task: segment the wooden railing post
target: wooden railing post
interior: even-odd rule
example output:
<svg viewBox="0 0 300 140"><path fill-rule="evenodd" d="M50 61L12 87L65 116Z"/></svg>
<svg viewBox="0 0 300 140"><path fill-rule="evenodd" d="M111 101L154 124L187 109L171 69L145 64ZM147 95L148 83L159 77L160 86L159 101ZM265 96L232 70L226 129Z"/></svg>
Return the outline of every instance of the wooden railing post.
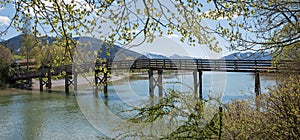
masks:
<svg viewBox="0 0 300 140"><path fill-rule="evenodd" d="M234 70L237 70L238 68L236 60L234 60Z"/></svg>
<svg viewBox="0 0 300 140"><path fill-rule="evenodd" d="M255 71L257 71L257 60L253 61L255 62Z"/></svg>
<svg viewBox="0 0 300 140"><path fill-rule="evenodd" d="M217 67L217 63L215 59L214 61L214 68L216 71Z"/></svg>
<svg viewBox="0 0 300 140"><path fill-rule="evenodd" d="M203 69L203 60L201 58L200 61L201 69Z"/></svg>

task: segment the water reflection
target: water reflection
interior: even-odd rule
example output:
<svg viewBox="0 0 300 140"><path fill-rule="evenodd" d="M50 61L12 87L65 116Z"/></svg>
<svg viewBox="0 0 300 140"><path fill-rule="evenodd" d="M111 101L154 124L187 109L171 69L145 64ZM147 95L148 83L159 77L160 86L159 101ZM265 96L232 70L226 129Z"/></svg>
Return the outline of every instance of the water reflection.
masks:
<svg viewBox="0 0 300 140"><path fill-rule="evenodd" d="M29 95L1 96L0 98L1 102L0 107L0 112L1 116L0 121L0 130L1 139L40 139L97 139L105 136L95 129L93 127L85 118L81 112L76 101L75 97L71 96L67 97L63 93L57 94L40 94L34 93Z"/></svg>
<svg viewBox="0 0 300 140"><path fill-rule="evenodd" d="M47 139L100 139L109 136L115 136L111 130L119 124L125 117L117 114L122 110L127 109L133 106L137 106L142 100L147 99L149 95L148 86L148 79L143 78L131 79L130 78L114 83L114 86L109 86L109 97L104 99L103 94L99 93L94 96L92 87L86 87L80 90L78 96L65 96L64 92L59 92L45 93L22 91L0 91L0 139ZM214 82L210 82L213 78L211 73L203 73L203 80L204 98L208 98L208 94L212 91L223 90L224 94L223 101L226 102L233 98L246 98L253 95L254 91L254 75L250 73L226 73L226 76L222 75L220 76L227 79L219 80L216 78ZM181 91L186 91L183 85L166 84L171 81L178 81L193 86L192 73L183 73L174 75L165 75L163 82L165 83L164 87L174 89ZM266 92L267 87L276 83L274 79L261 75L262 92ZM218 78L218 73L213 74ZM240 93L244 90L244 94ZM225 86L220 88L223 84Z"/></svg>

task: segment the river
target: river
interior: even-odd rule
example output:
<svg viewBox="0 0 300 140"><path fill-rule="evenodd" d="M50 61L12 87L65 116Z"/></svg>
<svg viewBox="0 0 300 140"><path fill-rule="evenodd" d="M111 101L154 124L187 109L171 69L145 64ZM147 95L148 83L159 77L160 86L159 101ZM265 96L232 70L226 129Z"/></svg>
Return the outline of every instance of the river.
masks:
<svg viewBox="0 0 300 140"><path fill-rule="evenodd" d="M138 105L141 100L146 100L149 96L147 75L141 75L134 78L128 78L114 82L109 86L108 90L109 94L107 100L100 91L99 96L95 97L92 87L86 86L81 87L77 96L66 96L63 91L52 91L51 93L35 91L13 90L2 90L0 94L0 139L7 140L14 139L12 140L25 139L31 140L38 139L100 139L113 136L110 132L113 128L117 126L114 121L122 120L122 116L117 115L119 111ZM235 98L241 99L245 99L249 96L254 96L254 75L251 73L233 73L211 72L204 72L203 77L203 94L204 99L208 99L208 95L212 96L216 95L220 96L223 103L226 103ZM193 77L191 73L184 72L176 74L165 74L163 80L165 90L170 89L178 90L184 92L190 92L193 90L188 87L193 87ZM262 93L267 92L266 88L277 83L272 76L268 76L260 75Z"/></svg>

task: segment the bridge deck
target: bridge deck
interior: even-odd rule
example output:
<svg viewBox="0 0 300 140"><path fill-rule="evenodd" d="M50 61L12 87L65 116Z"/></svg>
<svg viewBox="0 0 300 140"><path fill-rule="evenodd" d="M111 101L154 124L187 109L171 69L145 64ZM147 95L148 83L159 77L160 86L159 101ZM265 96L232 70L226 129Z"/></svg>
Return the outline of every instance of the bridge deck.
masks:
<svg viewBox="0 0 300 140"><path fill-rule="evenodd" d="M153 69L174 70L189 70L210 71L233 72L275 72L278 70L277 67L272 66L271 60L232 60L210 59L138 59L136 60L113 61L109 61L101 64L97 63L96 66L100 66L106 65L108 70L123 70L146 69ZM26 74L27 73L21 73L17 71L11 78L13 80L19 80L29 78L36 78L47 73L49 68L44 68L43 72L39 69L30 71ZM56 75L62 72L67 68L66 72L72 73L72 65L68 65L67 67L64 66L51 68L52 75ZM86 71L90 70L91 68L95 67L95 63L87 63L80 65L80 68Z"/></svg>
<svg viewBox="0 0 300 140"><path fill-rule="evenodd" d="M273 67L271 61L269 60L225 60L213 59L215 60L207 59L137 59L139 60L131 61L130 60L124 61L118 61L108 62L109 69L154 69L177 70L191 70L212 71L236 72L273 72L277 71L277 67Z"/></svg>

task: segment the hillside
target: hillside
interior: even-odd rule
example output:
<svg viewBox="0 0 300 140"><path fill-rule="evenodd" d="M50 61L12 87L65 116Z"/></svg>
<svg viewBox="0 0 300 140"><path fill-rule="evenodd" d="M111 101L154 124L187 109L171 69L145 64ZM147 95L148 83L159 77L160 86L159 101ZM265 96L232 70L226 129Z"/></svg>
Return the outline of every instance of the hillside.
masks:
<svg viewBox="0 0 300 140"><path fill-rule="evenodd" d="M195 58L187 56L182 56L178 54L172 54L174 55L168 57L164 55L160 54L150 53L143 55L137 52L126 49L121 47L117 45L113 45L113 46L107 49L107 46L99 39L94 38L90 37L75 37L74 40L76 40L80 42L80 44L85 44L83 45L76 46L79 47L84 48L85 51L89 51L92 52L101 50L103 50L98 53L98 57L105 58L115 59L120 60L130 60L128 59L134 60L139 58L140 59L144 59L148 58L153 59L195 59ZM229 60L272 60L272 56L271 56L270 52L236 52L223 57L224 59ZM11 50L14 54L20 53L22 35L19 35L5 41L1 42L0 41L0 45L2 45L6 47ZM49 37L46 38L40 38L41 42L44 43L47 41L51 43L56 39ZM108 51L110 53L105 53Z"/></svg>
<svg viewBox="0 0 300 140"><path fill-rule="evenodd" d="M238 53L233 53L228 55L224 57L222 57L226 60L272 60L272 57L270 52L236 52Z"/></svg>
<svg viewBox="0 0 300 140"><path fill-rule="evenodd" d="M74 40L76 40L80 42L80 44L85 44L83 45L76 46L79 47L84 48L85 51L88 51L93 52L98 50L102 50L102 52L99 52L98 56L102 58L107 58L114 59L112 58L123 59L135 59L142 56L141 54L127 49L125 49L117 45L114 45L107 50L111 53L106 53L106 45L100 40L95 38L89 37L75 37ZM22 35L19 35L2 42L0 42L0 45L2 45L6 47L11 50L14 54L20 53ZM51 43L56 39L52 38L48 37L49 38L40 38L41 42L43 43L47 41L50 43Z"/></svg>

